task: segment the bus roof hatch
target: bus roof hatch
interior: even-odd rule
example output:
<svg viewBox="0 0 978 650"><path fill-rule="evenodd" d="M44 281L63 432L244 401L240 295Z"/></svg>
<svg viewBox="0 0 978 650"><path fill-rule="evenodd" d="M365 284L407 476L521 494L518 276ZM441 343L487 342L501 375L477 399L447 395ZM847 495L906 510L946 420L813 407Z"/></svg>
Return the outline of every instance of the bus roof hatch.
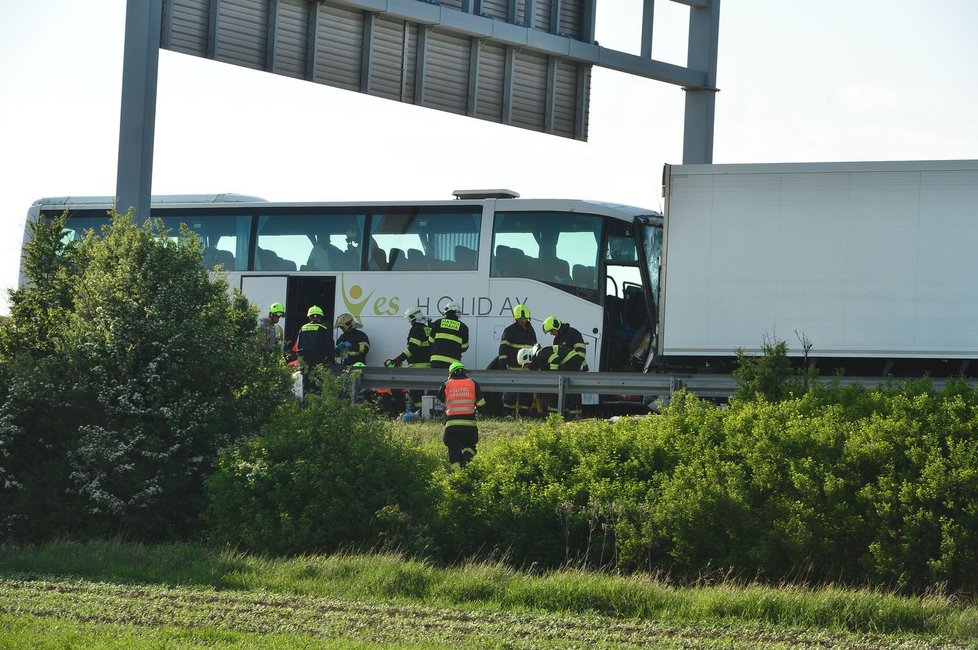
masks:
<svg viewBox="0 0 978 650"><path fill-rule="evenodd" d="M452 194L458 199L490 199L513 198L519 198L519 193L508 189L475 189L473 190L455 190Z"/></svg>

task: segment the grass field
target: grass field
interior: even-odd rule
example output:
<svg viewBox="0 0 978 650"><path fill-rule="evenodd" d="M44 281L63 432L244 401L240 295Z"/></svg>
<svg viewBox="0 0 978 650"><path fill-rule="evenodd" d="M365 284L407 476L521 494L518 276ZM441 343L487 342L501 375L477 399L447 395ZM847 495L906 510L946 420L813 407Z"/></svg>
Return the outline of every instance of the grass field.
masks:
<svg viewBox="0 0 978 650"><path fill-rule="evenodd" d="M0 556L0 648L100 647L105 648L255 647L270 648L594 648L978 648L978 608L938 595L917 599L870 591L722 584L680 587L645 576L615 576L576 571L530 574L495 564L474 563L447 569L394 556L368 553L269 559L192 545L148 546L118 542L58 543L37 547L3 547Z"/></svg>

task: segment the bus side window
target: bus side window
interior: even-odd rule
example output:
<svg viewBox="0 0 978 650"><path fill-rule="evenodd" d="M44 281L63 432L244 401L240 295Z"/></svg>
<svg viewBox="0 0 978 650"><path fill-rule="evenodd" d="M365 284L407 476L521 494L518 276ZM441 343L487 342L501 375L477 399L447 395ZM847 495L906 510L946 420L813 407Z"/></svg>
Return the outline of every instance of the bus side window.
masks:
<svg viewBox="0 0 978 650"><path fill-rule="evenodd" d="M494 259L493 272L493 277L512 277L513 268L515 259L515 250L507 246L501 244L496 246Z"/></svg>
<svg viewBox="0 0 978 650"><path fill-rule="evenodd" d="M403 250L399 248L391 248L389 252L389 259L388 270L404 270L405 262L405 254Z"/></svg>
<svg viewBox="0 0 978 650"><path fill-rule="evenodd" d="M575 285L582 288L597 289L597 272L596 267L583 265L579 264L575 264L573 268L573 280Z"/></svg>
<svg viewBox="0 0 978 650"><path fill-rule="evenodd" d="M454 258L457 270L475 270L477 267L477 254L475 250L459 245L455 247L454 254Z"/></svg>
<svg viewBox="0 0 978 650"><path fill-rule="evenodd" d="M380 271L388 270L388 262L386 252L374 243L371 243L370 250L370 255L368 265L369 270Z"/></svg>
<svg viewBox="0 0 978 650"><path fill-rule="evenodd" d="M560 258L554 257L542 261L544 262L544 268L549 269L547 280L557 283L564 284L569 284L571 279L568 261Z"/></svg>
<svg viewBox="0 0 978 650"><path fill-rule="evenodd" d="M235 258L233 254L228 251L223 250L212 247L206 247L202 253L202 263L206 269L214 269L218 264L222 266L223 270L228 271L235 269Z"/></svg>
<svg viewBox="0 0 978 650"><path fill-rule="evenodd" d="M256 247L256 270L296 271L296 264L289 260L283 258L271 250Z"/></svg>
<svg viewBox="0 0 978 650"><path fill-rule="evenodd" d="M406 263L403 268L406 270L427 270L427 263L425 254L420 249L412 248L407 250L406 259Z"/></svg>
<svg viewBox="0 0 978 650"><path fill-rule="evenodd" d="M321 239L315 244L311 250L306 265L302 266L302 270L331 270L333 266L331 262L335 254L341 253L338 248L327 242L324 243ZM335 253L330 250L335 248Z"/></svg>

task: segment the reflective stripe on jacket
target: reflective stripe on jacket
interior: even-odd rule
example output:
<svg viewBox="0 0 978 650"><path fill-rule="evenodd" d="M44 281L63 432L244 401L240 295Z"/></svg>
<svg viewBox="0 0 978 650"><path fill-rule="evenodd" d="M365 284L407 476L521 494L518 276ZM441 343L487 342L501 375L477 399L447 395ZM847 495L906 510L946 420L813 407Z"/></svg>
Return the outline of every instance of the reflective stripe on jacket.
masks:
<svg viewBox="0 0 978 650"><path fill-rule="evenodd" d="M444 317L434 322L428 339L431 345L431 353L430 360L432 367L448 367L452 362L461 361L462 353L468 349L468 327L460 321L448 317Z"/></svg>
<svg viewBox="0 0 978 650"><path fill-rule="evenodd" d="M497 359L498 367L515 370L521 370L525 369L517 362L517 354L520 349L533 347L537 342L536 334L531 326L521 327L518 322L514 322L503 331Z"/></svg>
<svg viewBox="0 0 978 650"><path fill-rule="evenodd" d="M429 338L431 331L431 326L426 322L415 322L411 327L408 335L406 347L402 355L407 362L409 367L430 367L431 344Z"/></svg>

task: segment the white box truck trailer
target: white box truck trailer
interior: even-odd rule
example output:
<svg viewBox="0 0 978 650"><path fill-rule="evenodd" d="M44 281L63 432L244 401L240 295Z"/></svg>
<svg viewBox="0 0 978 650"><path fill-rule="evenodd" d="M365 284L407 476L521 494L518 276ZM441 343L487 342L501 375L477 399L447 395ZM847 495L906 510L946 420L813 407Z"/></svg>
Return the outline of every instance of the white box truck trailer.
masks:
<svg viewBox="0 0 978 650"><path fill-rule="evenodd" d="M812 344L811 356L854 370L853 365L870 359L883 372L909 372L914 368L943 373L925 364L938 361L948 374L964 374L970 359L978 359L978 161L952 161L759 164L667 165L663 174L665 210L657 352L662 359L706 360L728 358L737 347L756 353L765 338L786 341L794 354L802 353L796 336L805 336Z"/></svg>

